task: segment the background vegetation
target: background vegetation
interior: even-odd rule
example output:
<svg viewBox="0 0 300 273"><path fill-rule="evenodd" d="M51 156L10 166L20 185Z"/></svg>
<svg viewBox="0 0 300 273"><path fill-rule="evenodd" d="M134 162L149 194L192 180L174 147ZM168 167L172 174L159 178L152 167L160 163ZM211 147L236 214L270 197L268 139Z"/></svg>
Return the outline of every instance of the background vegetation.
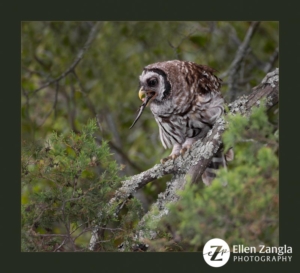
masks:
<svg viewBox="0 0 300 273"><path fill-rule="evenodd" d="M92 224L100 209L103 213L102 217L104 222L114 221L104 228L99 251L114 251L117 245L127 238L139 219L154 201L158 193L164 190L167 177L147 185L131 200L117 220L111 212L102 210L123 178L150 168L171 152L163 149L158 136L158 128L148 108L133 129L129 129L140 103L137 95L138 78L144 66L151 63L173 59L187 60L208 65L218 70L218 76L223 79L222 93L228 102L243 94L248 94L254 86L260 83L265 74L278 66L278 22L261 22L253 36L237 74L237 86L234 91L229 88L230 78L228 70L238 51L252 22L100 22L95 29L95 22L22 22L22 96L22 225L23 251L86 251ZM262 243L274 245L278 243L278 109L273 109L266 115L262 109L255 112L250 120L240 117L233 117L232 126L224 137L225 144L235 146L236 159L230 166L230 173L221 172L219 177L212 186L202 189L191 187L182 193L182 200L172 208L170 217L163 220L160 227L162 236L154 242L153 251L190 251L200 250L202 245L210 238L221 237L229 243L244 243L250 245ZM79 62L74 64L81 52L85 53ZM94 38L85 48L90 37ZM223 186L225 179L229 184Z"/></svg>

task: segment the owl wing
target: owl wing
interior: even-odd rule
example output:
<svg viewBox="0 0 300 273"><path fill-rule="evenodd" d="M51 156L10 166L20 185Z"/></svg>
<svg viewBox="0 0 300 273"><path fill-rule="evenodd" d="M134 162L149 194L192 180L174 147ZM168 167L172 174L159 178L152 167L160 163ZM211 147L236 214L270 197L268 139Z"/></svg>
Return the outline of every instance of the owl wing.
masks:
<svg viewBox="0 0 300 273"><path fill-rule="evenodd" d="M200 115L200 120L204 123L206 123L212 126L216 121L224 112L224 100L220 92L216 91L211 91L211 92L204 94L198 94L196 99L196 103L197 107L196 108Z"/></svg>
<svg viewBox="0 0 300 273"><path fill-rule="evenodd" d="M193 68L197 76L197 80L194 83L193 90L195 94L194 98L195 108L195 113L191 115L191 123L193 127L198 128L202 127L201 137L205 135L208 131L214 124L219 117L223 115L224 111L224 100L219 90L221 86L222 80L213 74L215 70L209 67L200 65L194 64ZM223 153L222 147L213 157L210 163L207 167L202 175L202 179L205 184L209 185L216 175L216 170L220 168L221 166L226 167L227 160ZM197 170L194 171L197 173Z"/></svg>

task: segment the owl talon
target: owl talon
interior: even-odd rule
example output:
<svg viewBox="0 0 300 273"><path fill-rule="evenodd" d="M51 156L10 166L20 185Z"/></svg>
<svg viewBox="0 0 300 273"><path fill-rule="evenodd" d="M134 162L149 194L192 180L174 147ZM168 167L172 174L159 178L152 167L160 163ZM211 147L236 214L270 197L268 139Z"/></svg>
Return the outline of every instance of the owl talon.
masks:
<svg viewBox="0 0 300 273"><path fill-rule="evenodd" d="M174 155L169 155L169 156L160 160L161 164L163 164L169 160L172 160L174 164L175 159L181 154L172 154Z"/></svg>
<svg viewBox="0 0 300 273"><path fill-rule="evenodd" d="M183 158L183 156L187 150L186 146L185 148L184 148L180 150L180 154Z"/></svg>
<svg viewBox="0 0 300 273"><path fill-rule="evenodd" d="M174 154L170 156L173 161L179 156L176 154Z"/></svg>
<svg viewBox="0 0 300 273"><path fill-rule="evenodd" d="M189 154L190 152L191 145L188 145L186 146L180 150L180 154L182 158L184 154L188 151Z"/></svg>
<svg viewBox="0 0 300 273"><path fill-rule="evenodd" d="M162 158L160 161L162 165L163 164L169 160L171 158L167 157L166 158Z"/></svg>
<svg viewBox="0 0 300 273"><path fill-rule="evenodd" d="M173 162L174 165L175 159L180 155L178 154L173 154L172 156L171 154L171 158Z"/></svg>

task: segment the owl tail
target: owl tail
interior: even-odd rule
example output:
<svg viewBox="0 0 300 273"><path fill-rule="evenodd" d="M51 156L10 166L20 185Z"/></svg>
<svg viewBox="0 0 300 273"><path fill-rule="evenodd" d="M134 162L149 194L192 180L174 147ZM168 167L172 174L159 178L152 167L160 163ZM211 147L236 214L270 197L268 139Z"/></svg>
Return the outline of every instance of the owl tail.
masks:
<svg viewBox="0 0 300 273"><path fill-rule="evenodd" d="M224 155L223 150L224 149L221 149L215 154L210 163L207 167L202 175L202 180L204 184L209 185L210 185L212 181L216 176L216 170L217 170L221 167L225 167L223 168L227 169L227 162L232 161L234 158L234 153L232 148L230 148Z"/></svg>

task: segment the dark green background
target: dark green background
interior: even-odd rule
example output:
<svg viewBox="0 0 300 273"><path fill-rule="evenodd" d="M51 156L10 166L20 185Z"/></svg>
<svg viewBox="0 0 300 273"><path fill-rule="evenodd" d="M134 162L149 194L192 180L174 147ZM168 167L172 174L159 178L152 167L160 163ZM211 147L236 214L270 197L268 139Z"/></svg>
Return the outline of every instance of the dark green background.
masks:
<svg viewBox="0 0 300 273"><path fill-rule="evenodd" d="M246 5L240 1L204 3L198 3L186 1L182 5L171 4L167 2L158 4L153 2L150 8L138 1L125 2L119 1L117 6L115 1L104 4L100 2L90 6L84 11L81 3L63 6L61 2L52 2L42 8L38 5L29 5L28 1L21 4L14 3L4 7L5 14L8 24L1 24L2 42L2 52L5 62L2 67L4 85L1 112L3 132L1 136L2 144L2 165L5 172L3 178L4 189L5 193L2 199L2 210L5 214L3 218L5 224L1 226L5 244L2 250L9 256L12 263L5 256L7 272L17 272L18 268L25 272L40 272L42 267L44 272L60 271L65 272L77 272L84 270L91 272L134 272L147 271L165 272L172 268L171 272L180 272L184 270L190 272L198 272L202 269L216 270L208 267L197 253L165 254L114 254L79 254L77 258L70 254L56 255L46 254L20 254L20 224L18 216L20 212L20 176L19 172L20 144L20 108L19 99L20 77L20 20L92 20L165 20L191 20L195 19L208 20L280 20L280 84L281 88L280 97L282 111L280 116L281 126L280 144L282 148L280 152L280 245L286 244L293 246L293 260L292 264L278 263L243 263L227 264L222 270L232 270L249 272L255 269L288 269L297 264L296 258L299 253L299 238L295 212L299 206L298 194L299 190L297 157L299 150L297 146L297 136L294 130L299 100L297 74L299 63L298 49L300 44L299 38L296 34L299 27L298 9L288 6L284 3L276 5L273 1L266 2L254 1Z"/></svg>

